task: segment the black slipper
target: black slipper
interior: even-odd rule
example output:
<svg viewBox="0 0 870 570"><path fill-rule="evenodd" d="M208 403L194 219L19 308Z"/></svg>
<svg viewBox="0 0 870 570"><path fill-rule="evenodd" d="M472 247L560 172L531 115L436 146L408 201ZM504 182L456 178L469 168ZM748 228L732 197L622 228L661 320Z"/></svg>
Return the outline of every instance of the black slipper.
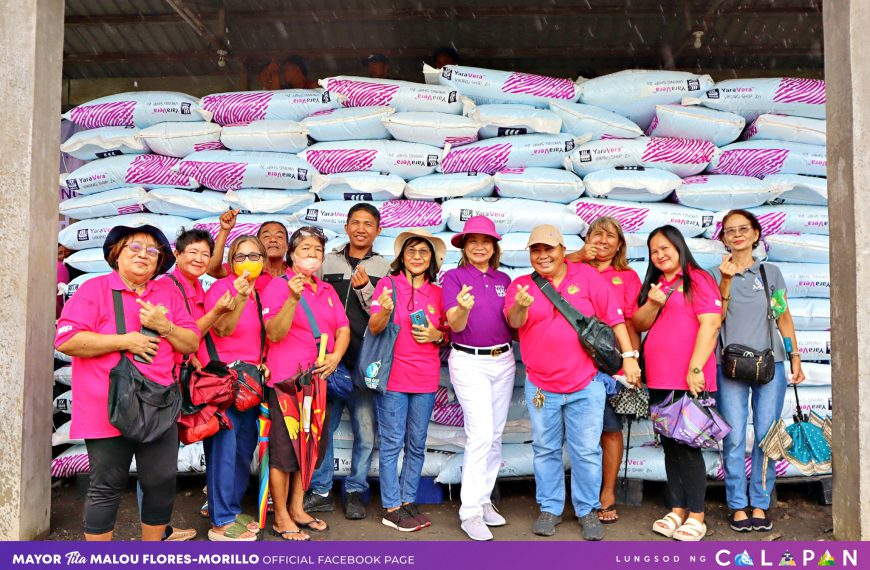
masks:
<svg viewBox="0 0 870 570"><path fill-rule="evenodd" d="M618 514L616 512L616 504L612 504L605 508L599 509L598 514L599 521L603 524L612 524L618 522L619 518ZM601 514L606 514L608 513L612 513L616 514L615 518L606 519L601 517Z"/></svg>
<svg viewBox="0 0 870 570"><path fill-rule="evenodd" d="M294 521L300 529L304 529L308 531L319 532L325 532L329 530L329 525L324 521L315 517L312 520L305 522ZM320 523L326 526L322 528L318 528L314 525Z"/></svg>

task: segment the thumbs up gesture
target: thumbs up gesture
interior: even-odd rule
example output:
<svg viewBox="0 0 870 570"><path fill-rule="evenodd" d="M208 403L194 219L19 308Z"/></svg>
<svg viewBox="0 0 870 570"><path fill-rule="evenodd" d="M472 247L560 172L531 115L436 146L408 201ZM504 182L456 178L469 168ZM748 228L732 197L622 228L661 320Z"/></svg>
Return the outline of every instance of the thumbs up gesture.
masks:
<svg viewBox="0 0 870 570"><path fill-rule="evenodd" d="M456 298L459 305L464 311L469 311L473 308L474 304L474 296L470 293L472 286L467 285L463 284L461 289Z"/></svg>
<svg viewBox="0 0 870 570"><path fill-rule="evenodd" d="M518 285L515 297L515 303L521 307L526 308L530 306L534 302L534 298L528 291L529 285Z"/></svg>

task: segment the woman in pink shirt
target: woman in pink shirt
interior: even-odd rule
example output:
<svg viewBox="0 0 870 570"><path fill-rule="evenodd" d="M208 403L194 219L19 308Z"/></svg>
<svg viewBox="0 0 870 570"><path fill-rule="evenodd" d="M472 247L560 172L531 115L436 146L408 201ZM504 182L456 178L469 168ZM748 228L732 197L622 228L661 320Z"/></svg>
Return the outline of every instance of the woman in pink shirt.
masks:
<svg viewBox="0 0 870 570"><path fill-rule="evenodd" d="M85 539L105 542L112 539L121 494L128 485L130 461L136 456L139 481L144 492L141 510L142 540L161 541L172 512L177 467L178 437L176 424L159 438L148 443L138 443L126 438L108 421L109 373L122 358L130 358L136 368L148 379L164 386L174 385L173 369L177 355L193 352L199 344L199 331L175 285L167 280L153 280L172 266L172 253L167 239L159 229L146 225L136 228L118 225L110 231L103 246L104 257L113 270L110 274L94 278L84 283L66 304L57 325L55 345L58 350L73 357L72 372L73 406L71 437L85 440L90 464L89 487L85 504ZM117 334L114 300L119 294L123 308L126 334ZM134 355L143 361L132 360Z"/></svg>
<svg viewBox="0 0 870 570"><path fill-rule="evenodd" d="M584 248L567 256L567 261L587 263L597 269L599 273L615 291L622 307L626 325L633 349L639 351L640 339L632 324L632 318L636 310L638 296L641 289L640 279L635 271L629 267L627 256L628 245L619 221L611 217L601 217L592 222L586 235ZM608 401L605 401L603 430L601 438L602 456L602 485L600 497L601 508L597 515L603 524L615 523L619 519L616 509L615 487L624 449L622 421Z"/></svg>
<svg viewBox="0 0 870 570"><path fill-rule="evenodd" d="M314 372L327 381L337 367L349 345L350 333L349 323L341 301L333 287L315 276L323 261L326 238L322 231L315 227L302 227L291 235L287 263L289 267L284 276L272 280L262 293L263 312L268 340L267 365L271 373L270 386L292 377L300 370L307 370L314 366ZM281 407L275 390L269 390L269 403L273 419L269 435L270 457L270 491L273 499L275 518L272 533L285 540L307 540L311 537L300 528L317 532L327 531L328 527L326 523L306 513L303 507L304 492L298 460L292 446L287 426L280 416ZM310 310L319 330L327 335L327 355L322 363L316 365L319 349L319 338L316 342L304 308L306 304ZM321 439L319 450L319 462L325 453L326 442ZM329 426L328 416L324 419L323 426ZM327 430L320 437L328 437Z"/></svg>
<svg viewBox="0 0 870 570"><path fill-rule="evenodd" d="M382 333L393 314L394 322L401 327L394 349L393 362L385 394L375 396L380 444L379 475L383 510L382 524L403 532L415 531L431 525L429 518L420 513L415 500L424 460L425 442L440 375L439 346L447 342L442 307L441 288L434 284L447 249L443 241L423 230L401 232L394 242L395 259L392 264L390 275L380 279L374 291L369 330L374 336ZM398 471L398 456L404 450L401 477ZM425 325L413 324L412 317L415 313Z"/></svg>
<svg viewBox="0 0 870 570"><path fill-rule="evenodd" d="M672 391L676 401L688 392L693 396L716 390L716 366L714 350L721 321L721 300L718 287L712 277L696 263L683 237L675 227L668 225L653 230L648 239L650 262L638 301L639 308L632 319L638 332L648 331L644 344L645 374L652 404L662 402ZM682 541L699 541L705 536L704 511L706 483L706 469L702 451L662 436L668 485L667 500L672 511L653 524L653 532Z"/></svg>
<svg viewBox="0 0 870 570"><path fill-rule="evenodd" d="M232 273L214 283L205 295L205 309L212 310L229 300L230 310L222 314L213 324L211 337L215 354L220 361L238 367L240 363L246 363L261 370L246 369L260 381L266 372L264 361L266 339L260 299L254 288L254 283L262 272L266 256L264 248L256 236L240 235L230 245L228 257ZM256 541L260 525L250 516L242 514L241 503L250 478L250 461L257 443L257 430L258 406L242 412L232 405L225 413L233 426L232 430L221 430L203 441L207 466L208 508L212 524L208 539L215 541Z"/></svg>

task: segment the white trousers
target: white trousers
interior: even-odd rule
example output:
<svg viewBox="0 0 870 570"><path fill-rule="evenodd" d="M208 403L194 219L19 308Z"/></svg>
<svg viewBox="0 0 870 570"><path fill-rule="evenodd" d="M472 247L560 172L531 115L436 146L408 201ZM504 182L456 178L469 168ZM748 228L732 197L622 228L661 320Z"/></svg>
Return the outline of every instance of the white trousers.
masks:
<svg viewBox="0 0 870 570"><path fill-rule="evenodd" d="M448 366L454 391L463 410L466 438L461 485L459 518L465 520L482 513L482 505L489 503L501 463L502 436L513 391L516 364L512 350L494 357L474 355L453 349L449 355Z"/></svg>

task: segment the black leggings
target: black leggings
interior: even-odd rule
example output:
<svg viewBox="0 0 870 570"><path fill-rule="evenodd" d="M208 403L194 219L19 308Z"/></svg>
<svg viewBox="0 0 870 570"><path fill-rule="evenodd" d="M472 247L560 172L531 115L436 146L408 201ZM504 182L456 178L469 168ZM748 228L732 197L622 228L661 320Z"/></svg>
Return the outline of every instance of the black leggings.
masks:
<svg viewBox="0 0 870 570"><path fill-rule="evenodd" d="M661 441L665 457L665 464L667 479L667 488L666 501L669 508L682 508L694 513L702 513L705 509L706 475L706 466L701 450L678 442L673 439L661 436ZM661 402L670 394L671 390L650 389L650 403L655 404ZM687 391L674 390L674 401L679 400Z"/></svg>
<svg viewBox="0 0 870 570"><path fill-rule="evenodd" d="M85 532L89 534L102 534L114 530L121 494L127 487L129 480L129 469L134 455L137 463L137 476L143 492L141 511L141 522L149 526L169 524L174 502L178 453L178 439L177 424L161 438L149 443L139 444L121 436L86 440L90 469L89 486L85 503L84 520Z"/></svg>

